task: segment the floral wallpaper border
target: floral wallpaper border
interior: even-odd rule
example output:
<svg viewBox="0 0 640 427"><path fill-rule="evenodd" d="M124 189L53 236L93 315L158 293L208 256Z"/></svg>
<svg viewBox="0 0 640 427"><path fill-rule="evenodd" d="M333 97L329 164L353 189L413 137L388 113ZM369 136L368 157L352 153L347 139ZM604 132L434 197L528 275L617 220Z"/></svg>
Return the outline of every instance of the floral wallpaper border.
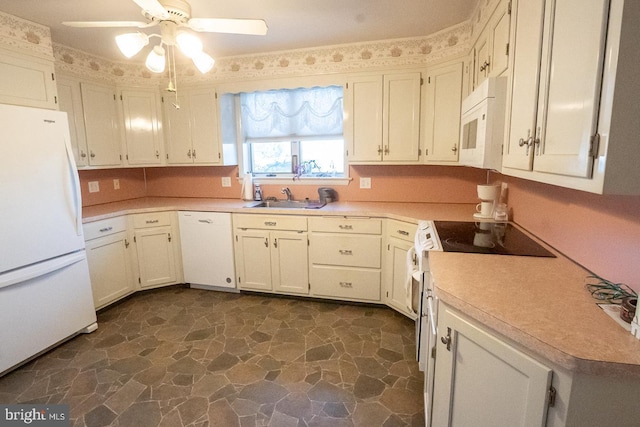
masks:
<svg viewBox="0 0 640 427"><path fill-rule="evenodd" d="M204 75L200 74L192 64L178 64L178 83L198 83L228 81L247 79L355 71L392 66L424 65L468 52L472 26L470 22L465 22L429 36L347 44L233 57L218 58L213 70ZM69 47L54 43L53 48L57 72L62 71L87 78L134 85L164 84L168 77L155 75L147 70L143 64L108 61Z"/></svg>
<svg viewBox="0 0 640 427"><path fill-rule="evenodd" d="M6 47L35 56L42 57L48 59L53 59L53 49L50 29L48 27L19 18L0 11L0 47Z"/></svg>

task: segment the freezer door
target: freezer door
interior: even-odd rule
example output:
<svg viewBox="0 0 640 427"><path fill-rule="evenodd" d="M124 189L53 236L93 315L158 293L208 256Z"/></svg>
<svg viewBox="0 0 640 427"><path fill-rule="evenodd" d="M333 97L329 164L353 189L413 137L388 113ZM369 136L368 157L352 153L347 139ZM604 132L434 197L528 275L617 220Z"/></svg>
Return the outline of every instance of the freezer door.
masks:
<svg viewBox="0 0 640 427"><path fill-rule="evenodd" d="M96 320L85 250L72 254L57 258L25 268L16 270L0 275L0 370L0 375L7 370L63 340L79 332L94 330Z"/></svg>
<svg viewBox="0 0 640 427"><path fill-rule="evenodd" d="M0 145L0 273L80 250L84 248L81 219L81 200L78 176L69 142L69 131L66 113L55 111L15 106L0 105L0 127L3 136Z"/></svg>

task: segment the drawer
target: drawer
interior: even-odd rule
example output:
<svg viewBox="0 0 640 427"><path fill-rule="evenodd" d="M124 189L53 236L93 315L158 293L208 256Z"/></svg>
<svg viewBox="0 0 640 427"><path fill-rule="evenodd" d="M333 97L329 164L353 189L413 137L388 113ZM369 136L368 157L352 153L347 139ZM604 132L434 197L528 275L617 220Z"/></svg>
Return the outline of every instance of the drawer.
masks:
<svg viewBox="0 0 640 427"><path fill-rule="evenodd" d="M389 219L391 220L387 220L387 234L389 237L393 237L407 241L413 243L415 234L417 229L417 224L410 223Z"/></svg>
<svg viewBox="0 0 640 427"><path fill-rule="evenodd" d="M357 267L380 268L381 264L381 236L357 235L344 235L319 233L310 235L310 250L309 255L310 263L318 264Z"/></svg>
<svg viewBox="0 0 640 427"><path fill-rule="evenodd" d="M382 232L382 220L378 218L356 218L334 217L309 217L309 227L310 231L317 232L345 233L362 234L375 234L380 235Z"/></svg>
<svg viewBox="0 0 640 427"><path fill-rule="evenodd" d="M235 228L254 229L282 230L303 231L307 231L307 218L300 216L278 215L266 215L238 214L233 215L233 224Z"/></svg>
<svg viewBox="0 0 640 427"><path fill-rule="evenodd" d="M158 213L153 213L137 214L133 216L133 224L136 229L153 227L164 226L170 226L173 212L156 212Z"/></svg>
<svg viewBox="0 0 640 427"><path fill-rule="evenodd" d="M106 236L125 231L127 230L127 225L126 216L121 216L117 217L93 222L83 224L83 229L85 241L91 240L99 237Z"/></svg>
<svg viewBox="0 0 640 427"><path fill-rule="evenodd" d="M326 266L319 266L315 265L310 268L310 280L311 292L313 296L332 297L353 300L380 301L381 289L381 274L380 270L349 268Z"/></svg>

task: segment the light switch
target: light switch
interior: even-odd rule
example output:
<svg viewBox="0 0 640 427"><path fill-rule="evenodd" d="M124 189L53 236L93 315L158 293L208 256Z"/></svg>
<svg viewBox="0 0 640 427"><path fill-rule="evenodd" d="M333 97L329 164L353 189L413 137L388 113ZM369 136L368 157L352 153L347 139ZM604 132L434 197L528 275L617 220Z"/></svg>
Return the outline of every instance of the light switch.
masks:
<svg viewBox="0 0 640 427"><path fill-rule="evenodd" d="M370 189L371 187L371 178L369 177L361 177L360 180L360 188L363 189Z"/></svg>
<svg viewBox="0 0 640 427"><path fill-rule="evenodd" d="M222 187L231 187L231 178L229 177L222 177Z"/></svg>
<svg viewBox="0 0 640 427"><path fill-rule="evenodd" d="M120 189L120 184L119 179L113 179L113 184L114 190L116 190Z"/></svg>
<svg viewBox="0 0 640 427"><path fill-rule="evenodd" d="M89 183L88 181L89 193L91 193L99 192L99 182L97 181L90 181Z"/></svg>

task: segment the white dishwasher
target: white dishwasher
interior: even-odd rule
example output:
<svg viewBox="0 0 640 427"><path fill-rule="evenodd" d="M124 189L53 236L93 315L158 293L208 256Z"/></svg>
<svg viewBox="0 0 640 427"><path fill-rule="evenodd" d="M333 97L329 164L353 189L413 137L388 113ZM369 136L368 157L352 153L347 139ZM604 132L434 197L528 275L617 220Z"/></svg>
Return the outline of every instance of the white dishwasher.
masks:
<svg viewBox="0 0 640 427"><path fill-rule="evenodd" d="M216 289L235 289L236 285L233 252L232 221L230 213L182 211L179 214L179 222L183 265L185 282L195 288Z"/></svg>

